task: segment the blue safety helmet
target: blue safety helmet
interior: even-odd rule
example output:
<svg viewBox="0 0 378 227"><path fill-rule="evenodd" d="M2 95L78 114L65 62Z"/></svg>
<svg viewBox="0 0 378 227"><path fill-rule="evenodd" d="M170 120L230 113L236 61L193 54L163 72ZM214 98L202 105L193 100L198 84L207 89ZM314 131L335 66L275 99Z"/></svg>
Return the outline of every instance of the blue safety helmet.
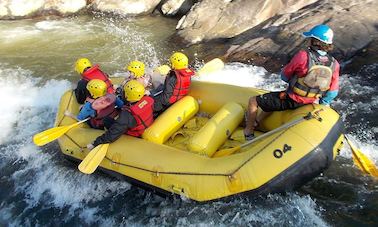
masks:
<svg viewBox="0 0 378 227"><path fill-rule="evenodd" d="M333 33L332 29L328 26L323 24L313 27L310 31L307 32L303 32L303 36L307 38L314 38L319 40L327 44L332 44L333 38Z"/></svg>

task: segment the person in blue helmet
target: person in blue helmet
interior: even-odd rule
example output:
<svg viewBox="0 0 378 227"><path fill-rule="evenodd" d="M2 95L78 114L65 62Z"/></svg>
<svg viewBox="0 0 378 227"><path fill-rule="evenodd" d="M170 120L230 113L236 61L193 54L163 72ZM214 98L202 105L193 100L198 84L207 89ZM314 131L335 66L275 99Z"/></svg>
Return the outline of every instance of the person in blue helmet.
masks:
<svg viewBox="0 0 378 227"><path fill-rule="evenodd" d="M329 105L333 99L337 96L339 88L339 80L340 64L328 52L333 49L333 31L329 26L322 24L314 27L309 31L303 33L303 35L308 41L306 50L300 50L281 71L281 79L289 84L285 91L267 93L259 96L250 97L246 117L246 125L244 132L246 140L252 140L254 137L254 130L260 121L269 115L272 111L281 111L289 109L295 109L306 104L320 102L318 104ZM259 106L263 110L262 114L257 117L257 110Z"/></svg>

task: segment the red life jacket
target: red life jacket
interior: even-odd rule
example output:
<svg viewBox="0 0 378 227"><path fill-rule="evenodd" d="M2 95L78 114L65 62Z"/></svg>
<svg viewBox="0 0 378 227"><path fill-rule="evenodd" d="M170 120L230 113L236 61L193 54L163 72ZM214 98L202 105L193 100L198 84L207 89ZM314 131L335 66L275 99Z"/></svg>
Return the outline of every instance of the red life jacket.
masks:
<svg viewBox="0 0 378 227"><path fill-rule="evenodd" d="M131 106L125 107L122 109L129 111L135 119L136 120L136 124L133 128L129 128L124 134L130 135L136 137L140 137L143 133L146 128L150 126L153 122L153 109L154 99L148 96L144 96L143 98Z"/></svg>
<svg viewBox="0 0 378 227"><path fill-rule="evenodd" d="M118 111L115 108L116 96L113 94L108 94L106 95L101 97L94 100L92 99L87 99L91 104L92 108L96 111L96 116L90 119L90 123L93 128L97 128L100 129L104 127L104 124L103 119L108 116L114 118L118 115Z"/></svg>
<svg viewBox="0 0 378 227"><path fill-rule="evenodd" d="M174 71L176 78L176 83L173 92L172 96L169 99L169 103L172 104L184 97L184 96L188 94L191 82L191 76L195 75L194 74L194 72L190 69L182 69L180 70L174 70Z"/></svg>
<svg viewBox="0 0 378 227"><path fill-rule="evenodd" d="M103 81L107 84L107 93L114 94L115 91L113 87L112 83L107 75L99 69L99 65L94 65L94 66L85 71L82 75L82 79L89 81L95 79L99 79Z"/></svg>

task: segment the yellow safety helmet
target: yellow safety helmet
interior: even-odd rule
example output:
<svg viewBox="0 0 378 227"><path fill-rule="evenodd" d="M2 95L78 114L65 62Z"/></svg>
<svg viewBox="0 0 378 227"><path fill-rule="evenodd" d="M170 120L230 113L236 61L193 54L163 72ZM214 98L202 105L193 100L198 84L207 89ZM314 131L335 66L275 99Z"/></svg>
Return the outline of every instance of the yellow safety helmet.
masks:
<svg viewBox="0 0 378 227"><path fill-rule="evenodd" d="M92 65L90 61L88 60L90 59L85 58L81 58L77 60L75 64L75 69L77 73L82 74L86 68L88 68L92 67Z"/></svg>
<svg viewBox="0 0 378 227"><path fill-rule="evenodd" d="M130 62L128 66L125 68L128 70L133 73L134 73L135 77L138 78L142 77L145 73L145 66L143 62L137 61L134 61Z"/></svg>
<svg viewBox="0 0 378 227"><path fill-rule="evenodd" d="M124 86L124 92L126 100L130 102L136 102L138 101L144 96L145 90L144 86L139 82L136 80L129 80Z"/></svg>
<svg viewBox="0 0 378 227"><path fill-rule="evenodd" d="M105 95L106 95L107 90L107 86L105 82L99 79L93 79L88 82L86 87L89 92L94 99L101 97Z"/></svg>
<svg viewBox="0 0 378 227"><path fill-rule="evenodd" d="M175 52L175 53L171 55L170 60L171 65L173 69L178 69L176 70L187 68L188 66L188 57L184 54L180 52Z"/></svg>

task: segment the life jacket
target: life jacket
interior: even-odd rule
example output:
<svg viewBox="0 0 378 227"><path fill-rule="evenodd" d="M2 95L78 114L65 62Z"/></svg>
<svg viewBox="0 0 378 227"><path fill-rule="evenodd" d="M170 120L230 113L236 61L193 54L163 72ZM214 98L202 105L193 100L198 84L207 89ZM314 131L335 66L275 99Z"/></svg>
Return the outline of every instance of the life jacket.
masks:
<svg viewBox="0 0 378 227"><path fill-rule="evenodd" d="M144 96L143 98L134 104L130 106L124 106L123 109L129 111L135 119L137 124L133 127L128 129L129 130L124 133L135 137L140 137L143 133L146 128L150 126L153 122L153 109L154 99L148 96Z"/></svg>
<svg viewBox="0 0 378 227"><path fill-rule="evenodd" d="M104 127L104 124L103 119L108 116L112 118L114 118L118 115L118 111L115 108L116 96L113 94L107 94L107 95L100 97L96 99L86 99L91 103L91 107L96 111L96 116L90 119L90 125L94 128L96 128L100 129Z"/></svg>
<svg viewBox="0 0 378 227"><path fill-rule="evenodd" d="M174 73L176 77L176 82L175 87L174 87L172 96L169 99L169 103L172 104L184 97L184 96L188 94L191 82L191 76L195 75L194 74L194 72L190 69L183 69L179 70L174 70Z"/></svg>
<svg viewBox="0 0 378 227"><path fill-rule="evenodd" d="M292 91L300 96L304 97L315 98L319 98L325 94L329 90L332 79L333 71L334 73L335 59L328 55L322 56L315 52L308 50L308 71L305 76L301 77L294 76L292 81L290 82Z"/></svg>
<svg viewBox="0 0 378 227"><path fill-rule="evenodd" d="M95 79L99 79L103 81L107 84L107 93L114 94L115 91L114 90L113 85L107 74L106 74L99 69L99 65L94 65L94 66L85 71L82 75L82 79L89 81Z"/></svg>

